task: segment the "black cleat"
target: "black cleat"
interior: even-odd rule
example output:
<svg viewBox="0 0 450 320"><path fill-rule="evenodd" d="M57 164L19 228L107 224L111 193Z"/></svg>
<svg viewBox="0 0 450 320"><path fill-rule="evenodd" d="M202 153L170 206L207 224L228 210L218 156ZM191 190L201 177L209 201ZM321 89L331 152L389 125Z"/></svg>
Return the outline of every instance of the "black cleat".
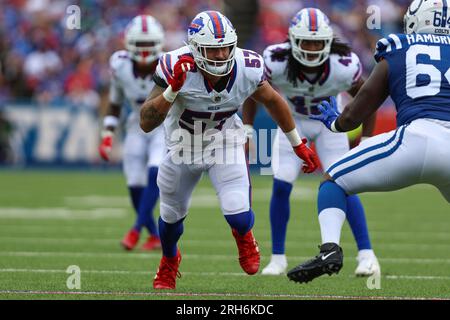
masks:
<svg viewBox="0 0 450 320"><path fill-rule="evenodd" d="M334 273L338 274L343 265L343 252L341 247L334 243L326 243L320 246L319 245L320 253L316 257L299 265L288 272L287 275L290 280L301 283L307 283L324 274L332 275Z"/></svg>

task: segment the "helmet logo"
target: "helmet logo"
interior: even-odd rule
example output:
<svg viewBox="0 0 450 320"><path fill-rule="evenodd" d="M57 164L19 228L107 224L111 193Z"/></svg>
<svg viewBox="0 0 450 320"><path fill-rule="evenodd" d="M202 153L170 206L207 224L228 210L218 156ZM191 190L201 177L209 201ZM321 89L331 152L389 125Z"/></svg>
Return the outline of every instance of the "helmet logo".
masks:
<svg viewBox="0 0 450 320"><path fill-rule="evenodd" d="M193 35L201 31L201 30L204 26L203 18L201 17L198 18L192 21L188 29L188 33L191 35Z"/></svg>
<svg viewBox="0 0 450 320"><path fill-rule="evenodd" d="M292 19L290 25L292 27L298 24L301 20L301 14L300 12L296 14Z"/></svg>
<svg viewBox="0 0 450 320"><path fill-rule="evenodd" d="M423 0L420 0L420 1L417 6L418 7L413 9L414 1L409 8L409 14L412 15L416 14L417 12L420 8L423 2Z"/></svg>

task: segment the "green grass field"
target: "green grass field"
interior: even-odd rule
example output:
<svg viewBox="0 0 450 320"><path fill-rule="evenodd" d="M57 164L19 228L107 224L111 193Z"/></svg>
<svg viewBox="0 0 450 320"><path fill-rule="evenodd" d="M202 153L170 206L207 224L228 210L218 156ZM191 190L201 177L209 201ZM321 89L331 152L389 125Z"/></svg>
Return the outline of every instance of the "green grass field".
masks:
<svg viewBox="0 0 450 320"><path fill-rule="evenodd" d="M382 267L381 290L368 290L365 279L354 277L356 249L349 227L345 225L342 242L345 256L344 267L339 275L320 278L304 286L291 282L284 276L246 276L240 268L237 258L237 250L230 230L221 214L215 194L208 179L204 178L196 189L180 246L183 257L180 269L182 276L173 292L160 292L152 289L152 280L159 263L160 251L149 253L140 251L126 252L119 246L119 242L134 220L134 213L130 206L124 180L120 172L23 172L2 170L0 176L0 299L260 299L423 298L450 298L450 207L433 187L422 185L396 192L363 195L372 242ZM295 188L291 203L291 218L288 231L287 252L290 268L316 254L320 238L316 209L317 188L320 177L301 177ZM254 231L262 253L261 268L266 265L270 257L270 229L268 213L271 190L271 177L253 176L253 205L256 216ZM81 268L81 289L70 290L65 283L70 275L65 271L72 264Z"/></svg>

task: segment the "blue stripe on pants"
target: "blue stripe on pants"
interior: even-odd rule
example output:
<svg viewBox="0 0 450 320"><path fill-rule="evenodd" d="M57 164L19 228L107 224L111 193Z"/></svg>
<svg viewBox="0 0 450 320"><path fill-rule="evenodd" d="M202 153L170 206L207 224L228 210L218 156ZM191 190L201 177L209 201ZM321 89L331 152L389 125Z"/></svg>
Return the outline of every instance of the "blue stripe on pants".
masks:
<svg viewBox="0 0 450 320"><path fill-rule="evenodd" d="M397 133L399 129L397 129L392 137L390 138L386 141L382 143L372 146L371 146L356 153L350 156L345 158L334 164L327 170L327 173L330 173L332 170L341 165L356 158L369 152L377 149L382 148L388 145L396 139Z"/></svg>
<svg viewBox="0 0 450 320"><path fill-rule="evenodd" d="M395 145L389 150L380 154L372 156L372 157L365 159L360 162L355 164L332 175L332 178L335 180L342 176L343 175L358 169L368 164L379 160L387 157L391 155L399 148L402 143L403 137L407 126L403 126L401 129L399 139ZM397 133L398 129L396 132ZM396 136L395 134L394 137ZM348 161L351 159L347 160Z"/></svg>

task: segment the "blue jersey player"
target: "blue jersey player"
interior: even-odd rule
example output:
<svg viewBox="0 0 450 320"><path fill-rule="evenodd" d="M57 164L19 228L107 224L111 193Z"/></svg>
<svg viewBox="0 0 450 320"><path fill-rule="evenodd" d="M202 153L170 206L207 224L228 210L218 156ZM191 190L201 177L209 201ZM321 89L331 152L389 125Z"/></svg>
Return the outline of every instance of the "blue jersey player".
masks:
<svg viewBox="0 0 450 320"><path fill-rule="evenodd" d="M298 282L308 282L324 274L338 273L343 264L343 253L339 243L341 230L347 209L346 196L363 192L396 190L416 184L423 183L434 185L450 204L450 17L446 0L423 1L414 0L405 16L405 34L393 34L378 42L375 58L378 63L371 75L352 102L339 114L334 100L330 103L323 101L320 107L322 114L314 118L322 121L329 129L335 132L349 131L360 125L362 121L375 112L390 94L396 105L398 129L366 140L356 148L346 154L327 169L324 181L319 189L318 202L319 219L322 237L320 252L316 257L296 267L288 272L289 279Z"/></svg>

